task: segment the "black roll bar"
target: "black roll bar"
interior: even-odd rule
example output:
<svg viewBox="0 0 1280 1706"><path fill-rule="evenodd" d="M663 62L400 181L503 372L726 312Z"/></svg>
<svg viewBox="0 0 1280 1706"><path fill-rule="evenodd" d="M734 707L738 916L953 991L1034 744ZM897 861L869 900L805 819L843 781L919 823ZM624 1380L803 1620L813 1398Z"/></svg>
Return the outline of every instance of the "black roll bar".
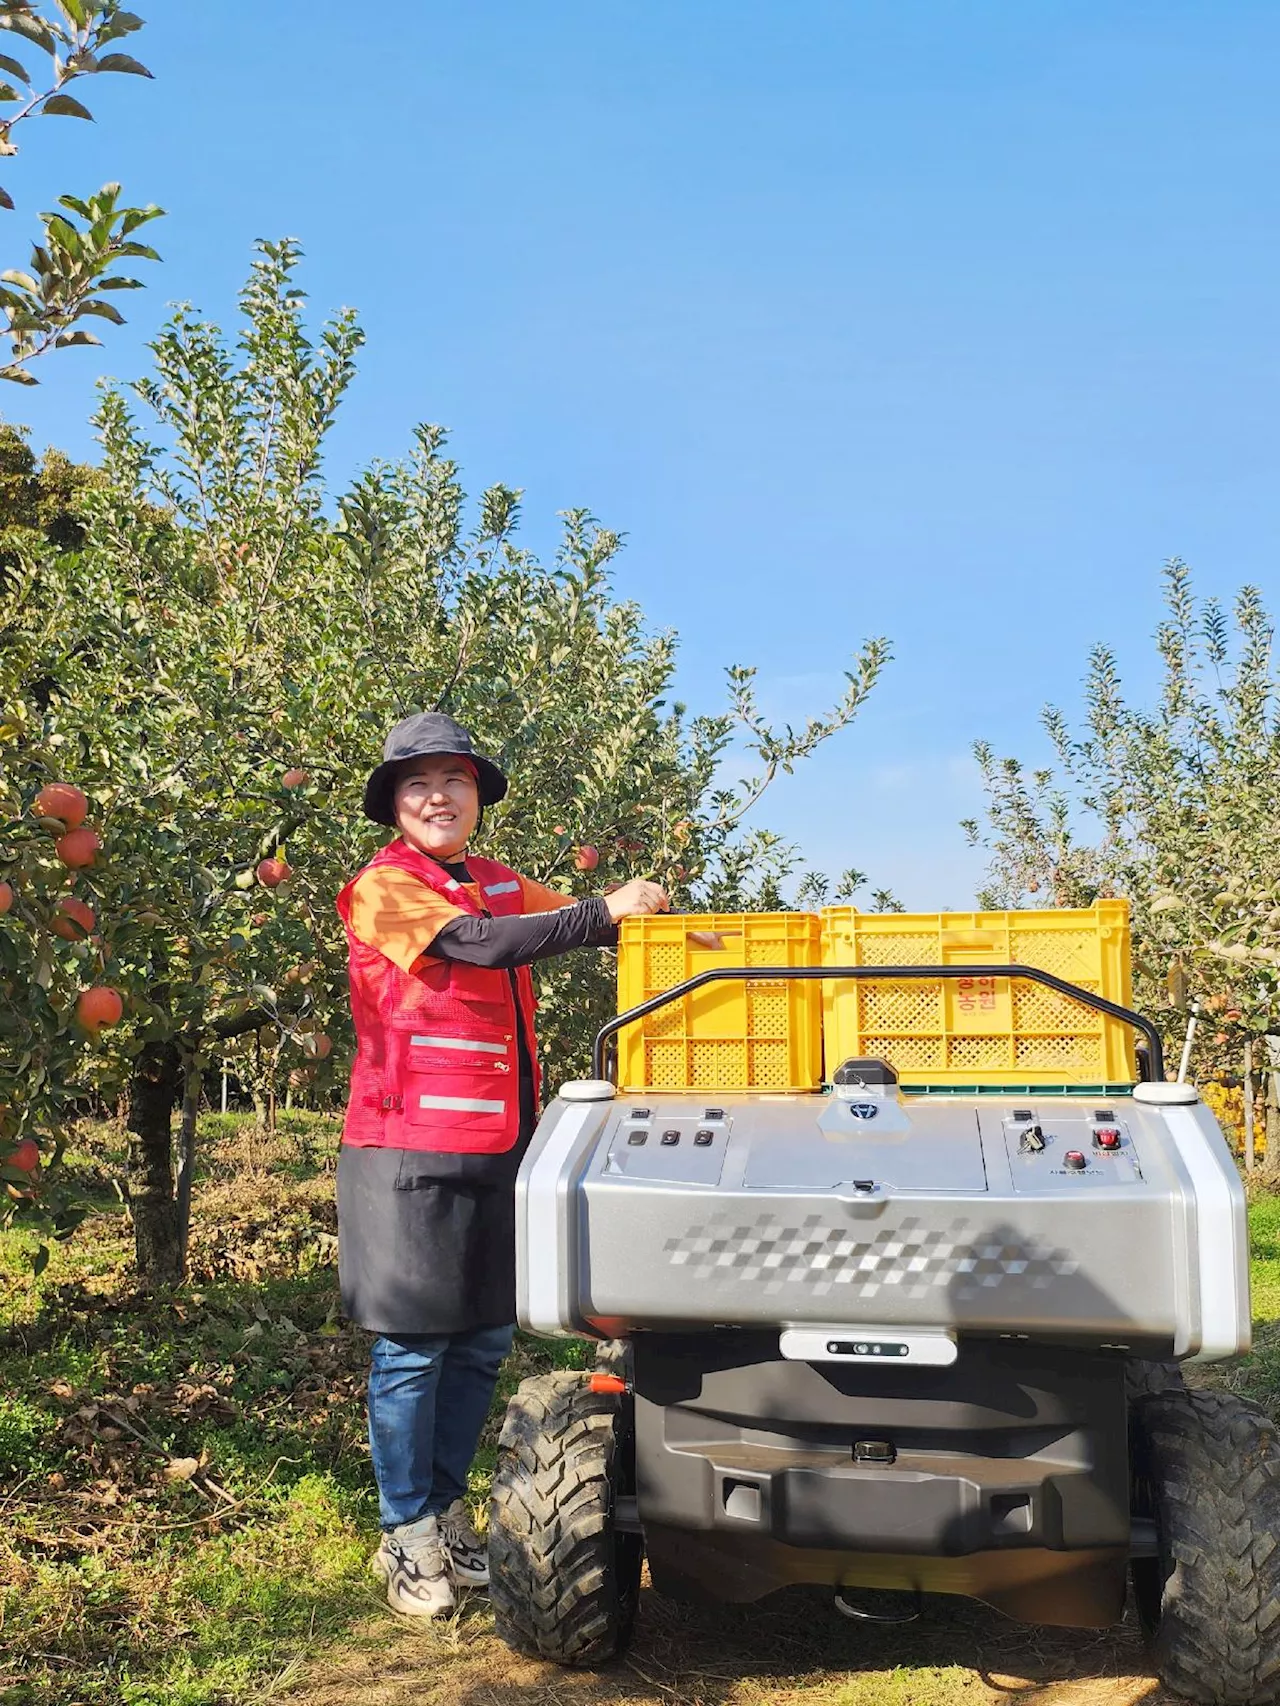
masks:
<svg viewBox="0 0 1280 1706"><path fill-rule="evenodd" d="M609 1020L598 1032L593 1047L593 1074L598 1080L606 1077L606 1047L611 1038L628 1025L713 982L736 979L770 982L781 980L836 980L929 981L950 978L1007 978L1034 981L1142 1032L1148 1045L1150 1076L1159 1082L1165 1075L1162 1039L1154 1023L1142 1015L1036 967L1009 963L1004 965L807 966L714 968L706 971Z"/></svg>

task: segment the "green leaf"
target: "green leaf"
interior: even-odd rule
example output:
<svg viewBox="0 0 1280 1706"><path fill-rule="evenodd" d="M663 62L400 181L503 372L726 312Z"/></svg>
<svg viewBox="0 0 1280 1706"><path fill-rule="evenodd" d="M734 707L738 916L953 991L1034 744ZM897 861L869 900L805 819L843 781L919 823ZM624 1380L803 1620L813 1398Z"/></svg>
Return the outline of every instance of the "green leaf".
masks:
<svg viewBox="0 0 1280 1706"><path fill-rule="evenodd" d="M46 215L46 230L49 237L67 251L77 254L83 247L81 236L74 226L60 215Z"/></svg>
<svg viewBox="0 0 1280 1706"><path fill-rule="evenodd" d="M117 325L123 325L125 321L124 317L114 305L108 302L93 299L81 304L74 318L79 318L84 315L90 315L103 318Z"/></svg>
<svg viewBox="0 0 1280 1706"><path fill-rule="evenodd" d="M32 1258L31 1265L33 1277L39 1277L47 1267L50 1257L50 1251L47 1245L41 1244Z"/></svg>
<svg viewBox="0 0 1280 1706"><path fill-rule="evenodd" d="M55 339L55 348L61 348L87 346L101 346L101 341L96 335L84 330L77 330L62 334Z"/></svg>
<svg viewBox="0 0 1280 1706"><path fill-rule="evenodd" d="M164 215L164 210L153 203L144 208L133 208L124 210L122 222L122 233L126 237L143 224L153 219ZM119 186L114 186L118 194Z"/></svg>
<svg viewBox="0 0 1280 1706"><path fill-rule="evenodd" d="M107 290L129 290L145 288L141 281L129 278L122 275L111 275L97 281L95 288L100 291Z"/></svg>
<svg viewBox="0 0 1280 1706"><path fill-rule="evenodd" d="M29 275L17 270L11 269L0 273L0 281L15 285L21 289L33 295L38 294L38 285L35 279Z"/></svg>
<svg viewBox="0 0 1280 1706"><path fill-rule="evenodd" d="M84 0L56 0L57 5L67 19L75 26L83 28L86 22L86 11Z"/></svg>
<svg viewBox="0 0 1280 1706"><path fill-rule="evenodd" d="M2 188L0 188L0 207L9 210L14 210L15 204L10 194Z"/></svg>
<svg viewBox="0 0 1280 1706"><path fill-rule="evenodd" d="M40 110L43 114L53 116L73 116L93 123L93 116L83 104L68 95L60 93L51 96L43 104Z"/></svg>
<svg viewBox="0 0 1280 1706"><path fill-rule="evenodd" d="M0 102L8 102L17 101L22 98L20 92L11 85L7 83L0 82Z"/></svg>
<svg viewBox="0 0 1280 1706"><path fill-rule="evenodd" d="M102 56L98 62L98 70L104 72L114 72L134 75L152 79L154 74L137 60L126 54L115 53Z"/></svg>
<svg viewBox="0 0 1280 1706"><path fill-rule="evenodd" d="M0 12L0 29L7 29L23 37L52 55L56 50L56 36L42 20L29 12Z"/></svg>
<svg viewBox="0 0 1280 1706"><path fill-rule="evenodd" d="M17 78L29 87L31 82L29 75L23 65L15 59L0 53L0 69Z"/></svg>

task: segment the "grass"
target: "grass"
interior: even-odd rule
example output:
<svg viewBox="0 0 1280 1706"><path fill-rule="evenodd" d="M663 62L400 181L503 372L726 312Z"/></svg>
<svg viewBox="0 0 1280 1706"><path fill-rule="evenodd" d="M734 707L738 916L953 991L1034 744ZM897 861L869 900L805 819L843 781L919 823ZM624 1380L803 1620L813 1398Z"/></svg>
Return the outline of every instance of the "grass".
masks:
<svg viewBox="0 0 1280 1706"><path fill-rule="evenodd" d="M411 1629L387 1615L366 1566L378 1525L362 1417L366 1339L338 1322L331 1166L334 1132L315 1120L285 1120L272 1141L255 1136L241 1120L213 1118L201 1130L205 1169L197 1188L191 1282L174 1293L139 1292L132 1281L129 1225L120 1207L104 1195L96 1213L33 1282L23 1233L0 1235L0 1706L240 1706L285 1698L305 1706L602 1706L618 1701L709 1706L936 1706L1109 1706L1161 1700L1130 1629L1096 1635L1025 1630L975 1606L939 1599L912 1629L858 1627L832 1616L827 1596L799 1590L754 1607L696 1611L645 1595L637 1641L627 1659L598 1675L564 1672L513 1656L495 1638L485 1600L473 1596L446 1625ZM1251 1204L1258 1348L1220 1376L1234 1388L1280 1405L1280 1198L1257 1192ZM506 1370L495 1414L518 1379L552 1361L582 1361L583 1348L522 1341ZM115 1134L105 1126L89 1134L78 1162L89 1179L111 1172ZM472 1479L480 1501L493 1458L492 1421Z"/></svg>

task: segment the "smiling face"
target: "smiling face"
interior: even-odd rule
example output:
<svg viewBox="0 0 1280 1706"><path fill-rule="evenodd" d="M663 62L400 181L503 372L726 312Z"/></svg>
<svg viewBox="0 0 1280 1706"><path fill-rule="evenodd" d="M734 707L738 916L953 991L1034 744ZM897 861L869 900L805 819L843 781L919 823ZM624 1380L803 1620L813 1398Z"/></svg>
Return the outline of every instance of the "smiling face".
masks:
<svg viewBox="0 0 1280 1706"><path fill-rule="evenodd" d="M480 808L477 780L467 760L445 755L412 760L397 781L394 796L395 820L407 844L435 859L447 862L460 856L476 826Z"/></svg>

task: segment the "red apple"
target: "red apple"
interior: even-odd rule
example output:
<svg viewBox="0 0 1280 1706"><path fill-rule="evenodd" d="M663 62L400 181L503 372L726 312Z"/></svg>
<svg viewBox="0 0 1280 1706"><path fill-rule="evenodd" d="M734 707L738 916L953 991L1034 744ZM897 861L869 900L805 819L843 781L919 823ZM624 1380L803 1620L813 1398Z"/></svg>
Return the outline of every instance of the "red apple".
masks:
<svg viewBox="0 0 1280 1706"><path fill-rule="evenodd" d="M95 913L86 903L74 896L67 896L58 902L51 923L51 928L55 934L68 941L81 941L93 931L96 921Z"/></svg>
<svg viewBox="0 0 1280 1706"><path fill-rule="evenodd" d="M80 869L92 866L101 847L101 840L95 831L87 828L74 828L55 842L55 851L59 859L69 868Z"/></svg>
<svg viewBox="0 0 1280 1706"><path fill-rule="evenodd" d="M292 874L291 867L282 859L268 858L261 861L257 868L257 879L263 886L273 889L289 879Z"/></svg>
<svg viewBox="0 0 1280 1706"><path fill-rule="evenodd" d="M588 844L580 847L576 850L574 862L577 869L584 872L593 871L598 865L600 856L597 848L593 845Z"/></svg>
<svg viewBox="0 0 1280 1706"><path fill-rule="evenodd" d="M332 1051L332 1041L325 1033L319 1032L303 1038L302 1043L304 1052L316 1059L326 1059Z"/></svg>
<svg viewBox="0 0 1280 1706"><path fill-rule="evenodd" d="M2 1164L26 1173L32 1173L39 1166L41 1158L39 1148L32 1139L24 1139L11 1154L3 1157Z"/></svg>
<svg viewBox="0 0 1280 1706"><path fill-rule="evenodd" d="M91 1036L96 1036L101 1028L118 1023L123 1013L123 1003L120 994L111 986L95 986L82 991L76 1001L76 1014L78 1022Z"/></svg>
<svg viewBox="0 0 1280 1706"><path fill-rule="evenodd" d="M57 819L64 823L68 830L75 830L83 823L88 811L89 803L87 796L79 789L67 783L52 783L40 790L33 804L33 810L36 816Z"/></svg>
<svg viewBox="0 0 1280 1706"><path fill-rule="evenodd" d="M0 883L0 916L7 914L11 909L14 903L15 895L13 888L6 880Z"/></svg>
<svg viewBox="0 0 1280 1706"><path fill-rule="evenodd" d="M282 780L283 786L288 789L293 789L305 786L309 780L308 772L304 769L298 768L292 768L284 773Z"/></svg>

